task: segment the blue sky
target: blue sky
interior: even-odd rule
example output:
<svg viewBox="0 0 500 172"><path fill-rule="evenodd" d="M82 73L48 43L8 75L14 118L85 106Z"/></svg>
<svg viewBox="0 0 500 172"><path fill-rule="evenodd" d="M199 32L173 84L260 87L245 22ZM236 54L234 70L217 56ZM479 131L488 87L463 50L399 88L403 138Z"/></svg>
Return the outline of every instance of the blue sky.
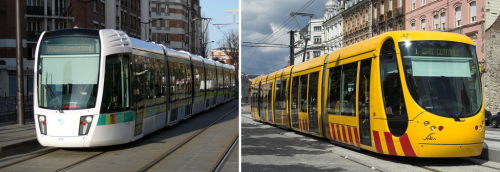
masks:
<svg viewBox="0 0 500 172"><path fill-rule="evenodd" d="M239 10L239 0L201 0L200 3L202 13L200 14L205 14L205 18L214 18L209 25L209 41L215 41L207 45L212 49L218 48L217 41L222 39L223 35L221 31L226 32L232 29L239 29L239 25L231 25L220 27L220 30L212 24L222 24L233 23L234 21L233 13L226 13L225 10ZM239 13L236 13L236 23L240 23L239 18Z"/></svg>

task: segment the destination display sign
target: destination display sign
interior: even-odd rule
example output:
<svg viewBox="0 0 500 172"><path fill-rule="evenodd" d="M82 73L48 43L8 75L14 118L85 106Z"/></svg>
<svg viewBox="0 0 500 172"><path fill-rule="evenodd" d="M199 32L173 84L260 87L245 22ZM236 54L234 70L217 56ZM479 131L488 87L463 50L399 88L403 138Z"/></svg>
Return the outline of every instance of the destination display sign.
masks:
<svg viewBox="0 0 500 172"><path fill-rule="evenodd" d="M429 41L421 42L419 41L409 42L410 43L400 42L400 50L402 55L419 56L445 57L470 57L471 55L470 48L468 44L454 42L436 41Z"/></svg>
<svg viewBox="0 0 500 172"><path fill-rule="evenodd" d="M79 45L52 45L48 44L50 45L42 45L41 48L42 52L41 53L42 55L57 54L93 54L98 53L96 50L95 45L91 44Z"/></svg>

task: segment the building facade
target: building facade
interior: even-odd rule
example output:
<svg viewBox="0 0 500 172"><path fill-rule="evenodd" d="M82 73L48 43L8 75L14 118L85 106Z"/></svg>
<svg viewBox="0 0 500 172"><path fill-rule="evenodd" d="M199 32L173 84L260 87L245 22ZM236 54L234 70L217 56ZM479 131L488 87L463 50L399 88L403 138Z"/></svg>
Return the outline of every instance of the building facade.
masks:
<svg viewBox="0 0 500 172"><path fill-rule="evenodd" d="M200 39L202 34L201 25L201 8L198 0L159 0L155 1L149 1L148 20L143 23L151 22L145 26L144 32L146 37L142 39L151 40L163 44L168 47L178 50L182 50L190 52L194 54L201 54L201 43Z"/></svg>
<svg viewBox="0 0 500 172"><path fill-rule="evenodd" d="M311 19L309 24L302 28L301 31L303 34L303 36L299 33L296 32L295 37L295 43L296 47L300 47L294 49L294 53L295 57L294 60L294 64L298 64L309 60L322 55L325 53L323 43L324 37L324 33L322 25L323 21L323 17L316 19ZM303 39L304 35L310 38L308 39ZM306 46L306 40L307 42L307 49ZM303 56L305 52L305 57Z"/></svg>
<svg viewBox="0 0 500 172"><path fill-rule="evenodd" d="M404 22L405 22L405 4L403 0L372 0L372 37L383 33L391 31L404 30L406 29Z"/></svg>
<svg viewBox="0 0 500 172"><path fill-rule="evenodd" d="M343 18L343 47L351 45L369 38L371 36L371 32L370 28L372 16L370 15L371 7L370 2L372 1L366 0L345 0L340 2L341 4L341 14Z"/></svg>
<svg viewBox="0 0 500 172"><path fill-rule="evenodd" d="M343 29L342 24L343 26L343 19L341 14L340 16L339 5L334 0L330 0L325 4L325 9L322 26L324 30L324 36L325 40L324 40L323 44L325 48L325 53L329 53L329 52L337 50L343 47L342 44L343 37L342 33Z"/></svg>
<svg viewBox="0 0 500 172"><path fill-rule="evenodd" d="M484 61L484 41L485 14L484 10L485 6L484 0L448 0L450 1L438 0L434 1L430 0L410 0L406 2L405 26L411 30L430 30L452 32L465 35L471 38L474 43L475 43L478 60L481 65Z"/></svg>

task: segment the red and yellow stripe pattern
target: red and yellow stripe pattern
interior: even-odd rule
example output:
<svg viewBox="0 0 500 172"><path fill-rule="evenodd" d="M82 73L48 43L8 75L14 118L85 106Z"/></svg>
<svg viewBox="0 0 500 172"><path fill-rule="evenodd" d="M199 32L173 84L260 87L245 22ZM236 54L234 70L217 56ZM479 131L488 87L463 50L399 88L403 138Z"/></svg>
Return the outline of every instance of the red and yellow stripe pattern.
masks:
<svg viewBox="0 0 500 172"><path fill-rule="evenodd" d="M308 120L304 119L299 119L299 127L300 131L305 132L309 132L309 124Z"/></svg>
<svg viewBox="0 0 500 172"><path fill-rule="evenodd" d="M378 153L398 156L402 156L417 157L415 152L410 141L407 133L400 137L395 137L389 132L381 132L372 130L373 138L372 136L372 141L375 145L375 149ZM328 139L332 140L357 147L361 147L358 132L358 126L349 126L340 124L330 123L328 124L327 135ZM394 142L393 138L397 138L398 140Z"/></svg>

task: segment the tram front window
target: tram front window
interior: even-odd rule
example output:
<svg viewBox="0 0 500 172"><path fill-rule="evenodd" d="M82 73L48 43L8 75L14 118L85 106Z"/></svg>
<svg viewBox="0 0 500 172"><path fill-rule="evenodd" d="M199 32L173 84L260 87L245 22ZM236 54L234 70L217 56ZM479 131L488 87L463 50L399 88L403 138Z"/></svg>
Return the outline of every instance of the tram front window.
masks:
<svg viewBox="0 0 500 172"><path fill-rule="evenodd" d="M98 38L84 37L58 37L54 38L43 39L40 47L38 67L37 71L38 77L38 97L39 107L51 109L82 109L95 107L95 103L97 94L97 87L99 68L99 55L100 51Z"/></svg>
<svg viewBox="0 0 500 172"><path fill-rule="evenodd" d="M479 76L476 52L474 46L462 43L445 41L415 41L411 42L400 42L399 45L403 62L404 70L407 81L408 88L415 102L428 111L434 114L445 117L450 117L455 119L472 116L478 113L481 107L482 96L481 93L481 84Z"/></svg>

